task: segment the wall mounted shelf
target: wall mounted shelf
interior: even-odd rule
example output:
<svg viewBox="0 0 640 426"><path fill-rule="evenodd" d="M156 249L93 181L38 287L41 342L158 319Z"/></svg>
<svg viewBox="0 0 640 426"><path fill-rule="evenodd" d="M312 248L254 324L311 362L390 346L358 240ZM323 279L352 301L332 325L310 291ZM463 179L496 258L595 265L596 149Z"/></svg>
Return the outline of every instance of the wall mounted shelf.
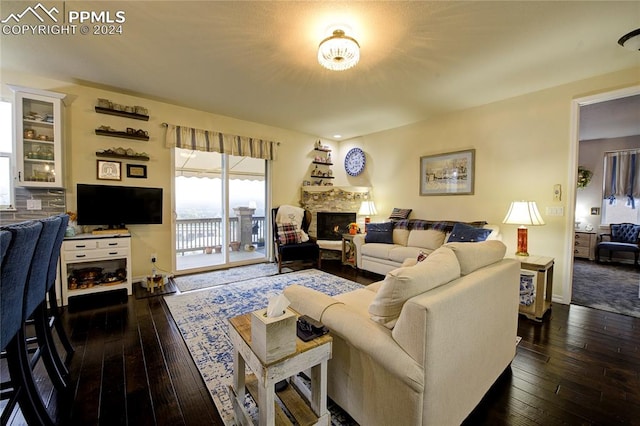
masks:
<svg viewBox="0 0 640 426"><path fill-rule="evenodd" d="M109 158L115 158L132 160L143 161L149 161L150 157L142 155L132 155L120 154L112 153L96 152L96 156L100 157Z"/></svg>
<svg viewBox="0 0 640 426"><path fill-rule="evenodd" d="M98 113L117 116L135 119L145 121L149 120L149 115L143 115L135 113L128 112L116 110L95 106L95 111Z"/></svg>
<svg viewBox="0 0 640 426"><path fill-rule="evenodd" d="M98 129L95 129L95 134L98 135L104 136L121 138L138 140L143 141L149 141L149 136L132 134L126 132L116 131L106 131Z"/></svg>

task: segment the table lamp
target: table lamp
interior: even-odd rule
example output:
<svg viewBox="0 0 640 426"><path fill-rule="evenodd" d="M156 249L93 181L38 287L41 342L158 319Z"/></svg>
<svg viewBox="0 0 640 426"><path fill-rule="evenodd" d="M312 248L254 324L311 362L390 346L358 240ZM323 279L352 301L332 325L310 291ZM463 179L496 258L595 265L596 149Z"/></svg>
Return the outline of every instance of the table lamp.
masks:
<svg viewBox="0 0 640 426"><path fill-rule="evenodd" d="M510 224L521 225L518 227L517 240L517 247L516 256L528 256L527 247L528 243L527 238L527 230L526 226L544 225L545 224L534 201L514 201L511 204L508 212L503 221L504 224Z"/></svg>
<svg viewBox="0 0 640 426"><path fill-rule="evenodd" d="M360 208L358 212L358 215L365 216L365 233L366 231L366 227L370 222L370 216L378 214L373 201L362 201Z"/></svg>

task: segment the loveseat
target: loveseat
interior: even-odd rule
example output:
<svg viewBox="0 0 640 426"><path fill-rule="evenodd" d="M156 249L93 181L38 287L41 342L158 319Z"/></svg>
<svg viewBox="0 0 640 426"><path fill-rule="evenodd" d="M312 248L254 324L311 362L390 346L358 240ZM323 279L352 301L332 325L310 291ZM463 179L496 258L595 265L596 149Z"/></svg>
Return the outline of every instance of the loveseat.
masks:
<svg viewBox="0 0 640 426"><path fill-rule="evenodd" d="M501 236L497 225L489 225L483 221L465 223L448 221L434 221L415 219L403 220L367 225L367 235L359 234L352 239L356 248L356 268L383 275L401 266L406 259L417 258L420 253L427 255L447 242L462 242L492 240L500 240Z"/></svg>
<svg viewBox="0 0 640 426"><path fill-rule="evenodd" d="M284 293L295 310L322 322L329 328L333 337L333 353L328 365L328 395L361 425L458 425L467 417L499 376L510 364L515 354L519 288L519 263L512 259L503 259L506 247L499 240L477 243L449 243L433 251L423 262L391 271L384 280L356 290L332 297L311 289L296 285L289 286Z"/></svg>

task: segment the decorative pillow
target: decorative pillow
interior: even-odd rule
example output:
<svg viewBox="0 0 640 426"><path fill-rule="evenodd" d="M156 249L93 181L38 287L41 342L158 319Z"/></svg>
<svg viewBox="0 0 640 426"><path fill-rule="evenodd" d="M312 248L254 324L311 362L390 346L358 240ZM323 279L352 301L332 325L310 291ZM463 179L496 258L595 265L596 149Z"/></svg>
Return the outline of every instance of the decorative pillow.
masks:
<svg viewBox="0 0 640 426"><path fill-rule="evenodd" d="M454 227L449 237L448 242L476 242L485 241L486 239L493 230L489 229L479 228L462 223L457 223Z"/></svg>
<svg viewBox="0 0 640 426"><path fill-rule="evenodd" d="M393 222L386 222L384 223L369 223L367 226L367 233L365 237L365 243L382 243L393 244Z"/></svg>
<svg viewBox="0 0 640 426"><path fill-rule="evenodd" d="M277 224L278 237L280 244L284 245L287 244L298 244L302 242L301 235L300 231L294 223L290 223Z"/></svg>
<svg viewBox="0 0 640 426"><path fill-rule="evenodd" d="M412 247L416 247L425 248L430 250L434 250L440 247L444 242L446 234L443 232L431 229L426 230L412 230L409 235L408 239L407 246Z"/></svg>
<svg viewBox="0 0 640 426"><path fill-rule="evenodd" d="M410 214L412 210L413 209L406 209L394 208L392 212L389 217L389 219L394 220L402 220L407 219Z"/></svg>
<svg viewBox="0 0 640 426"><path fill-rule="evenodd" d="M452 281L460 276L460 266L456 257L452 250L446 247L441 247L433 252L423 261L413 266L397 268L387 274L374 299L369 306L369 312L372 320L381 324L390 329L394 327L405 302L413 297Z"/></svg>
<svg viewBox="0 0 640 426"><path fill-rule="evenodd" d="M451 249L455 254L459 262L462 275L467 275L478 269L499 261L503 259L506 252L506 246L501 241L495 240L489 240L474 244L460 243L458 242L448 243L443 246Z"/></svg>

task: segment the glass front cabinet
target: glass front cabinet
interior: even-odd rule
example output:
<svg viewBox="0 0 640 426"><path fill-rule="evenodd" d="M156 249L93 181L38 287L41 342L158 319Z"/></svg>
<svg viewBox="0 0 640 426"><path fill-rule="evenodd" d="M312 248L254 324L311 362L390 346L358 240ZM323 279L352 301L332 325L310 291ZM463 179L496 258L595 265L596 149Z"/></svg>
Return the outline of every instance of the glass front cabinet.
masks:
<svg viewBox="0 0 640 426"><path fill-rule="evenodd" d="M9 85L14 92L14 116L16 123L14 127L14 135L16 159L16 185L27 187L45 187L62 188L64 175L63 168L63 133L62 128L63 100L66 95L60 93Z"/></svg>

